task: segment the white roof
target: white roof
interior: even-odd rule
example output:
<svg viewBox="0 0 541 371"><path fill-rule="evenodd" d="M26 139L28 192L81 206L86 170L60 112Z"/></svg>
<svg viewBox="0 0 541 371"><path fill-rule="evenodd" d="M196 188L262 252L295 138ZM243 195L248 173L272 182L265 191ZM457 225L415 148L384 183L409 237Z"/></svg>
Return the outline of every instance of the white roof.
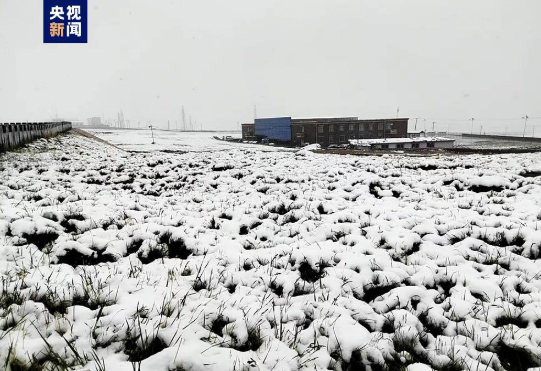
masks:
<svg viewBox="0 0 541 371"><path fill-rule="evenodd" d="M454 141L454 139L447 138L443 137L415 137L413 138L397 138L375 139L363 139L349 140L350 143L356 145L367 146L375 144L389 144L402 143L425 142L445 142Z"/></svg>

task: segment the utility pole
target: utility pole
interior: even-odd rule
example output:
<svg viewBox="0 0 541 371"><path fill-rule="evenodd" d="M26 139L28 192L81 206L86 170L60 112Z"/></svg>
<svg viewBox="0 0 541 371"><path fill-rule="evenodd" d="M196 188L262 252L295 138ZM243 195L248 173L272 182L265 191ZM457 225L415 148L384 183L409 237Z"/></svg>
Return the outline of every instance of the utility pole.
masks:
<svg viewBox="0 0 541 371"><path fill-rule="evenodd" d="M152 144L156 144L155 143L153 135L153 126L151 125L148 127L151 129L152 139Z"/></svg>
<svg viewBox="0 0 541 371"><path fill-rule="evenodd" d="M398 119L399 115L399 107L397 107L397 116L396 116Z"/></svg>
<svg viewBox="0 0 541 371"><path fill-rule="evenodd" d="M525 121L524 126L523 137L525 137L525 136L527 121L529 117L528 115L524 115L526 116L522 117Z"/></svg>
<svg viewBox="0 0 541 371"><path fill-rule="evenodd" d="M474 122L474 118L472 118L470 119L472 123L471 130L471 135L473 135L473 130Z"/></svg>
<svg viewBox="0 0 541 371"><path fill-rule="evenodd" d="M170 129L170 122L168 119L167 128L168 132Z"/></svg>
<svg viewBox="0 0 541 371"><path fill-rule="evenodd" d="M437 122L433 121L433 133L435 136L435 123Z"/></svg>
<svg viewBox="0 0 541 371"><path fill-rule="evenodd" d="M415 126L414 131L418 130L417 129L417 124L418 118L415 118Z"/></svg>
<svg viewBox="0 0 541 371"><path fill-rule="evenodd" d="M257 119L257 108L255 104L254 107L254 120Z"/></svg>

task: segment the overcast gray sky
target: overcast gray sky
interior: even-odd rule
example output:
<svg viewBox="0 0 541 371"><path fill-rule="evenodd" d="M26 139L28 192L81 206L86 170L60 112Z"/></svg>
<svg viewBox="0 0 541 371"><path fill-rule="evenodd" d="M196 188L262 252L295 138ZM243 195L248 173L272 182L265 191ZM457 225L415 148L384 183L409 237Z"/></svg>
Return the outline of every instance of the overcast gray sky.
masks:
<svg viewBox="0 0 541 371"><path fill-rule="evenodd" d="M541 75L541 1L537 0L407 0L265 0L153 0L89 0L89 44L42 44L42 0L0 0L0 121L47 120L56 114L73 119L104 115L113 119L121 108L126 119L161 125L181 119L181 106L205 129L234 129L237 122L252 122L256 104L258 117L356 116L363 118L395 117L400 106L400 116L426 118L428 127L436 120L436 130L470 130L470 122L464 121L474 116L477 131L482 123L487 131L522 129L524 114L533 117L528 125L538 124L541 133Z"/></svg>

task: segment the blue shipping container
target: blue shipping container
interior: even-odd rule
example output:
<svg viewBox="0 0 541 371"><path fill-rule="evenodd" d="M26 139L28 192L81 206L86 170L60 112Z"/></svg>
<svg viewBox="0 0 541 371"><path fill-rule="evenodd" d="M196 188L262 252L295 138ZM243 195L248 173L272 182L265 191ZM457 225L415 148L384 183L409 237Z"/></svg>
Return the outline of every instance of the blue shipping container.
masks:
<svg viewBox="0 0 541 371"><path fill-rule="evenodd" d="M273 118L255 119L255 135L258 136L265 137L269 139L281 141L291 141L291 117L280 117L278 118Z"/></svg>

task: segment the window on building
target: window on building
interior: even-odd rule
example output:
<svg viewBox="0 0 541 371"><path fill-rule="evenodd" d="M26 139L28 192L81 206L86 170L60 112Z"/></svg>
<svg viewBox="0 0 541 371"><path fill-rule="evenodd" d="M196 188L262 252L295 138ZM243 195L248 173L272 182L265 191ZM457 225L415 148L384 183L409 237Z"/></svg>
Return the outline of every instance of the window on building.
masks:
<svg viewBox="0 0 541 371"><path fill-rule="evenodd" d="M360 123L359 126L359 131L364 131L365 129L365 127L363 123Z"/></svg>
<svg viewBox="0 0 541 371"><path fill-rule="evenodd" d="M341 124L340 126L339 124L339 130L340 132L344 132L345 130L345 125Z"/></svg>
<svg viewBox="0 0 541 371"><path fill-rule="evenodd" d="M373 125L371 122L368 126L368 130L371 131L373 131Z"/></svg>
<svg viewBox="0 0 541 371"><path fill-rule="evenodd" d="M324 136L322 135L318 135L317 139L317 143L324 143Z"/></svg>
<svg viewBox="0 0 541 371"><path fill-rule="evenodd" d="M379 122L381 123L378 123L378 130L383 130L383 123Z"/></svg>
<svg viewBox="0 0 541 371"><path fill-rule="evenodd" d="M329 132L334 132L334 125L330 124L332 125L329 125Z"/></svg>
<svg viewBox="0 0 541 371"><path fill-rule="evenodd" d="M344 143L346 141L345 136L346 135L340 135L339 137L339 141L340 143Z"/></svg>
<svg viewBox="0 0 541 371"><path fill-rule="evenodd" d="M417 148L418 150L419 146L419 143L412 143L412 148L416 149Z"/></svg>
<svg viewBox="0 0 541 371"><path fill-rule="evenodd" d="M382 144L381 147L383 149L388 149L389 147L389 145L387 144Z"/></svg>
<svg viewBox="0 0 541 371"><path fill-rule="evenodd" d="M392 130L393 126L393 123L387 123L386 126L386 130Z"/></svg>
<svg viewBox="0 0 541 371"><path fill-rule="evenodd" d="M324 131L324 126L322 125L318 125L318 133L323 133Z"/></svg>
<svg viewBox="0 0 541 371"><path fill-rule="evenodd" d="M349 137L349 139L356 139L356 135L354 134L350 134Z"/></svg>
<svg viewBox="0 0 541 371"><path fill-rule="evenodd" d="M305 131L305 127L303 126L301 126L301 132L304 133Z"/></svg>
<svg viewBox="0 0 541 371"><path fill-rule="evenodd" d="M355 131L355 125L353 124L349 124L349 131Z"/></svg>
<svg viewBox="0 0 541 371"><path fill-rule="evenodd" d="M433 142L427 142L427 148L433 148L435 147L435 143Z"/></svg>
<svg viewBox="0 0 541 371"><path fill-rule="evenodd" d="M402 149L404 148L404 144L402 143L398 143L396 146L397 149Z"/></svg>
<svg viewBox="0 0 541 371"><path fill-rule="evenodd" d="M335 137L331 136L329 138L329 143L334 143L334 138Z"/></svg>

